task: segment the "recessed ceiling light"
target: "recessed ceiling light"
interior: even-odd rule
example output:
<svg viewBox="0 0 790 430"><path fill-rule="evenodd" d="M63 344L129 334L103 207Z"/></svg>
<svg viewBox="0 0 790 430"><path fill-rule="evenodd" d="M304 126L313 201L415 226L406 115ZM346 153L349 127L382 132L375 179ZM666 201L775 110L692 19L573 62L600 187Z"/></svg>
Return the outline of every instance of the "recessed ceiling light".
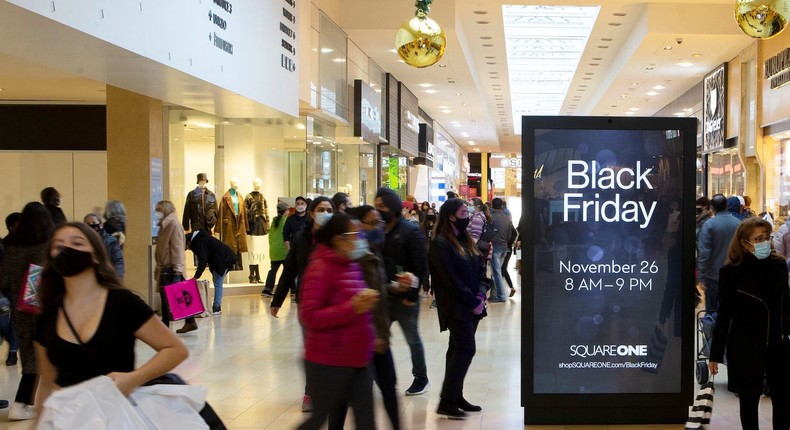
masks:
<svg viewBox="0 0 790 430"><path fill-rule="evenodd" d="M612 22L607 24L610 26L620 26L621 24L622 23Z"/></svg>
<svg viewBox="0 0 790 430"><path fill-rule="evenodd" d="M692 57L698 58L703 56L703 54L699 53L695 53L691 55L693 56Z"/></svg>
<svg viewBox="0 0 790 430"><path fill-rule="evenodd" d="M612 14L615 16L622 17L627 16L627 13L621 12L617 12Z"/></svg>
<svg viewBox="0 0 790 430"><path fill-rule="evenodd" d="M610 47L607 45L598 45L597 48L602 49L606 49Z"/></svg>
<svg viewBox="0 0 790 430"><path fill-rule="evenodd" d="M459 123L452 124L456 127L462 127L463 125Z"/></svg>
<svg viewBox="0 0 790 430"><path fill-rule="evenodd" d="M656 90L661 90L665 89L665 87L661 85L657 85L652 88Z"/></svg>
<svg viewBox="0 0 790 430"><path fill-rule="evenodd" d="M599 57L595 57L591 59L594 61L600 61L604 58Z"/></svg>
<svg viewBox="0 0 790 430"><path fill-rule="evenodd" d="M645 93L650 96L654 96L658 94L657 92L653 91L648 91L650 92Z"/></svg>
<svg viewBox="0 0 790 430"><path fill-rule="evenodd" d="M485 40L490 40L493 38L490 36L481 36L480 39Z"/></svg>
<svg viewBox="0 0 790 430"><path fill-rule="evenodd" d="M494 59L497 57L493 56L486 56L483 58L488 59Z"/></svg>
<svg viewBox="0 0 790 430"><path fill-rule="evenodd" d="M594 73L590 72L586 72L585 75L590 76L594 75Z"/></svg>
<svg viewBox="0 0 790 430"><path fill-rule="evenodd" d="M498 63L494 62L486 62L487 65L495 65Z"/></svg>
<svg viewBox="0 0 790 430"><path fill-rule="evenodd" d="M493 47L493 44L482 44L483 47Z"/></svg>
<svg viewBox="0 0 790 430"><path fill-rule="evenodd" d="M489 21L482 20L480 21L476 21L476 23L481 25L485 25L489 24Z"/></svg>
<svg viewBox="0 0 790 430"><path fill-rule="evenodd" d="M625 112L625 115L630 115L628 116L635 115L635 113L634 112L630 112L629 110L629 112Z"/></svg>
<svg viewBox="0 0 790 430"><path fill-rule="evenodd" d="M488 13L489 12L481 10L477 10L472 12L475 14L480 15L484 15Z"/></svg>
<svg viewBox="0 0 790 430"><path fill-rule="evenodd" d="M637 82L633 82L632 81L631 86L637 86L640 84Z"/></svg>
<svg viewBox="0 0 790 430"><path fill-rule="evenodd" d="M452 113L452 110L446 109L442 110L442 112L446 114L451 113Z"/></svg>
<svg viewBox="0 0 790 430"><path fill-rule="evenodd" d="M494 71L490 71L487 73L492 74L497 74L500 72Z"/></svg>
<svg viewBox="0 0 790 430"><path fill-rule="evenodd" d="M444 64L439 64L438 67L442 68L446 68L447 66Z"/></svg>
<svg viewBox="0 0 790 430"><path fill-rule="evenodd" d="M454 95L458 96L462 96L462 93L457 93Z"/></svg>
<svg viewBox="0 0 790 430"><path fill-rule="evenodd" d="M671 51L673 48L673 46L667 45L668 46L664 46L663 49L665 51Z"/></svg>
<svg viewBox="0 0 790 430"><path fill-rule="evenodd" d="M691 67L693 64L694 63L686 62L680 62L676 65L683 67Z"/></svg>
<svg viewBox="0 0 790 430"><path fill-rule="evenodd" d="M420 84L417 85L424 88L429 88L433 86L433 84L427 83L422 83Z"/></svg>
<svg viewBox="0 0 790 430"><path fill-rule="evenodd" d="M442 105L440 106L438 106L438 108L443 110L448 109L448 106Z"/></svg>
<svg viewBox="0 0 790 430"><path fill-rule="evenodd" d="M633 111L635 112L640 110L639 108L633 107L635 108L631 108L628 110Z"/></svg>
<svg viewBox="0 0 790 430"><path fill-rule="evenodd" d="M676 112L672 114L675 116L685 116L685 113L683 112Z"/></svg>
<svg viewBox="0 0 790 430"><path fill-rule="evenodd" d="M611 38L602 38L599 40L606 42L610 42L614 40Z"/></svg>
<svg viewBox="0 0 790 430"><path fill-rule="evenodd" d="M588 81L592 79L593 78L585 77L581 79L586 80Z"/></svg>
<svg viewBox="0 0 790 430"><path fill-rule="evenodd" d="M334 51L333 49L329 48L321 48L321 53L330 53Z"/></svg>
<svg viewBox="0 0 790 430"><path fill-rule="evenodd" d="M590 66L594 67L600 65L597 63L589 63L589 67Z"/></svg>
<svg viewBox="0 0 790 430"><path fill-rule="evenodd" d="M475 144L475 142L471 140L467 142L470 143L468 144L474 146Z"/></svg>
<svg viewBox="0 0 790 430"><path fill-rule="evenodd" d="M465 107L466 105L467 107L467 103L463 102L460 104Z"/></svg>
<svg viewBox="0 0 790 430"><path fill-rule="evenodd" d="M395 49L390 49L389 52L393 53L397 53L397 50Z"/></svg>
<svg viewBox="0 0 790 430"><path fill-rule="evenodd" d="M426 90L424 90L424 92L429 94L433 94L438 92L438 90L430 89Z"/></svg>

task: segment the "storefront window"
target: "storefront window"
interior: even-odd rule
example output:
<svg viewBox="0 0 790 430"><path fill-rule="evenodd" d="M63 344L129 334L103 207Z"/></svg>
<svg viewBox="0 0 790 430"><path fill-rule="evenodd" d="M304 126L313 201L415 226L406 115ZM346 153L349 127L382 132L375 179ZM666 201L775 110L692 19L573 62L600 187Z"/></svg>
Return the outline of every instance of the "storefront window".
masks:
<svg viewBox="0 0 790 430"><path fill-rule="evenodd" d="M374 145L367 144L363 145L359 145L358 157L359 169L359 199L357 203L360 205L374 205L375 201L375 196L377 189L377 175L378 167L376 161L376 148Z"/></svg>
<svg viewBox="0 0 790 430"><path fill-rule="evenodd" d="M408 158L395 153L390 152L382 146L381 171L381 186L392 189L404 200L408 193L408 178L409 174L408 165Z"/></svg>
<svg viewBox="0 0 790 430"><path fill-rule="evenodd" d="M709 166L709 187L711 196L720 193L726 196L737 195L743 195L745 187L745 170L737 150L729 150L708 154Z"/></svg>
<svg viewBox="0 0 790 430"><path fill-rule="evenodd" d="M774 163L766 163L765 167L766 183L766 195L765 210L771 212L775 219L775 225L780 225L787 220L790 210L790 140L783 136L775 139L766 137L764 141L764 147L766 151L767 159L772 159Z"/></svg>

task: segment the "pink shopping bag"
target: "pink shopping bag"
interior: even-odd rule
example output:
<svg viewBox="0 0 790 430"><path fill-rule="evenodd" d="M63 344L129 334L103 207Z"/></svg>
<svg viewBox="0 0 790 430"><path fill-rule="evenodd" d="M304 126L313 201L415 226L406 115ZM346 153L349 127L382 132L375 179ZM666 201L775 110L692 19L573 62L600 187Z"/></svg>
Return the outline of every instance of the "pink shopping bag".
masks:
<svg viewBox="0 0 790 430"><path fill-rule="evenodd" d="M179 320L203 313L205 309L198 290L195 278L164 286L165 293L171 312L173 320Z"/></svg>

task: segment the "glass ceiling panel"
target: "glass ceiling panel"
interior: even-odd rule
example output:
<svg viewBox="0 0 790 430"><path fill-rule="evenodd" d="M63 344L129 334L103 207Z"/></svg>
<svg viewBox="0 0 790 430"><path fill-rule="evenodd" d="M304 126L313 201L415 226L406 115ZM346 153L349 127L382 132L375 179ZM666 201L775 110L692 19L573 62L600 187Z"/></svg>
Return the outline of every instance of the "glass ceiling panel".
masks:
<svg viewBox="0 0 790 430"><path fill-rule="evenodd" d="M515 134L521 134L521 115L555 115L559 114L565 96L600 10L598 6L584 7L562 6L508 5L503 5L503 14L514 128Z"/></svg>

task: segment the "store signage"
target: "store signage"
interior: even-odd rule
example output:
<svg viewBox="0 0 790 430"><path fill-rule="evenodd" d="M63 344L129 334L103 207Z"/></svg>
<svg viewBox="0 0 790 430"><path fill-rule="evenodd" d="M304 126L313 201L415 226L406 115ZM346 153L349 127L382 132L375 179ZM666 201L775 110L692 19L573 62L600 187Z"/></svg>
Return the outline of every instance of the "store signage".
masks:
<svg viewBox="0 0 790 430"><path fill-rule="evenodd" d="M522 167L522 159L519 157L509 157L508 158L504 158L501 162L500 167L505 168L518 168Z"/></svg>
<svg viewBox="0 0 790 430"><path fill-rule="evenodd" d="M381 99L380 94L376 92L366 83L361 80L354 80L354 136L359 137L364 141L373 144L378 144L381 133Z"/></svg>
<svg viewBox="0 0 790 430"><path fill-rule="evenodd" d="M640 423L673 422L684 419L693 389L690 362L684 358L693 352L693 321L685 316L693 312L694 254L694 186L696 125L695 118L523 117L523 168L536 173L523 177L523 212L528 230L521 232L525 242L533 245L524 254L525 273L522 286L528 308L523 310L523 398L527 424L569 424L594 421L593 416L604 416L607 424L630 422L641 413ZM667 239L666 215L671 201L681 205L682 220L678 233ZM561 169L545 170L539 154L568 153ZM659 405L660 412L645 411ZM633 406L622 403L626 395ZM559 403L564 413L556 413ZM663 328L656 323L667 320Z"/></svg>
<svg viewBox="0 0 790 430"><path fill-rule="evenodd" d="M424 164L433 167L434 161L434 142L433 144L434 133L432 125L427 123L422 123L418 124L419 130L418 140L419 162L415 158L415 164Z"/></svg>
<svg viewBox="0 0 790 430"><path fill-rule="evenodd" d="M161 2L75 0L69 1L9 0L15 5L81 32L69 35L59 46L59 54L66 58L77 57L82 50L102 50L107 58L127 58L129 51L142 57L127 66L141 79L114 78L113 85L179 104L185 101L181 95L176 98L164 90L139 83L166 79L183 87L198 88L202 91L218 91L197 82L193 77L221 88L228 92L295 116L299 115L298 103L299 97L297 66L298 51L296 37L298 17L296 0L255 1L251 0L165 1ZM106 62L81 64L80 75L104 82L109 79ZM53 34L65 34L56 27L52 27ZM37 32L49 33L48 28L36 28ZM35 60L32 54L27 59Z"/></svg>
<svg viewBox="0 0 790 430"><path fill-rule="evenodd" d="M764 79L770 79L770 88L773 89L779 88L789 83L790 83L790 48L786 48L778 54L765 61L764 66Z"/></svg>
<svg viewBox="0 0 790 430"><path fill-rule="evenodd" d="M724 63L704 78L703 134L703 152L708 152L723 149L726 139L727 83L727 65Z"/></svg>
<svg viewBox="0 0 790 430"><path fill-rule="evenodd" d="M419 123L418 114L419 110L417 97L402 83L399 83L399 109L400 113L399 120L399 138L398 140L399 148L409 156L413 157L417 157L419 153Z"/></svg>

